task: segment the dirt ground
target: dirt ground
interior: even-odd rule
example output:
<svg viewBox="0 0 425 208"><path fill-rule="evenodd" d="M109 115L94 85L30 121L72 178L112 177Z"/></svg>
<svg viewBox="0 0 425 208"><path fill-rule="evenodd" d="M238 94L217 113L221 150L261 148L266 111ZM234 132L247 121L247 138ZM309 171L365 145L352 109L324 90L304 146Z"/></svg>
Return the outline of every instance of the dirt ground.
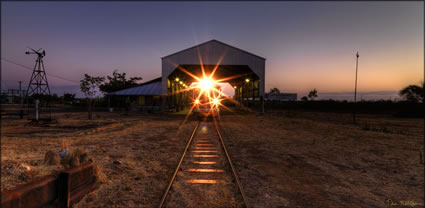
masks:
<svg viewBox="0 0 425 208"><path fill-rule="evenodd" d="M187 139L196 123L189 121L181 128L182 117L174 118L153 117L144 115L126 116L115 113L97 113L96 120L88 121L86 113L68 113L53 116L58 118L58 123L47 126L40 126L28 125L26 120L2 120L1 156L2 164L2 190L10 188L18 184L26 183L39 176L54 172L61 167L47 167L42 164L45 152L49 150L56 152L60 151L62 139L70 142L70 151L77 148L87 151L89 155L100 168L106 177L99 189L85 197L76 207L153 207L157 206L182 152ZM33 173L31 178L23 178L19 166L30 166Z"/></svg>
<svg viewBox="0 0 425 208"><path fill-rule="evenodd" d="M424 137L424 119L401 119L388 116L360 115L358 125L351 124L351 115L344 114L296 112L270 112L263 116L254 114L242 115L223 115L221 125L223 136L251 206L256 207L386 207L390 204L394 207L424 207L424 165L423 161ZM64 139L70 142L70 149L79 148L87 151L106 176L100 188L83 198L75 207L153 207L157 206L178 162L180 156L196 122L191 120L181 127L183 116L168 116L133 114L125 116L120 113L96 113L95 120L89 121L85 113L63 113L53 116L58 118L58 123L47 126L39 126L29 125L26 120L2 120L1 155L2 168L1 177L1 190L7 189L58 169L60 167L47 167L41 163L47 150L58 152ZM21 167L30 167L33 172L30 178L20 176Z"/></svg>
<svg viewBox="0 0 425 208"><path fill-rule="evenodd" d="M264 116L248 115L223 117L222 128L224 132L224 136L250 203L254 207L389 207L404 207L423 207L424 201L424 165L423 161L424 139L424 119L400 119L387 116L381 116L361 115L357 125L351 124L352 120L351 114L283 112L270 112Z"/></svg>

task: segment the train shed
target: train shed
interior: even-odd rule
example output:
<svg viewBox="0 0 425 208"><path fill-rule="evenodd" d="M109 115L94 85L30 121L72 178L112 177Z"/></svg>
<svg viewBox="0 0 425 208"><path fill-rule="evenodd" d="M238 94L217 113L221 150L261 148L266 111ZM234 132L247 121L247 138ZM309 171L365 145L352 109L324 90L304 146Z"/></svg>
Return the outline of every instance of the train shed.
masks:
<svg viewBox="0 0 425 208"><path fill-rule="evenodd" d="M121 102L127 102L131 105L136 109L143 111L161 111L161 77L155 79L148 81L137 86L121 90L108 94L110 96L119 97ZM118 106L113 106L116 107Z"/></svg>
<svg viewBox="0 0 425 208"><path fill-rule="evenodd" d="M201 68L203 67L206 74L210 74L217 65L218 67L214 75L214 79L229 83L235 90L235 94L234 98L242 105L250 107L258 106L261 112L264 112L265 78L265 58L259 56L219 41L215 40L211 40L206 42L169 55L162 58L162 79L161 84L162 106L163 110L170 109L182 110L185 105L185 93L178 93L195 81L196 81L190 74L194 75L198 77L202 77L202 72Z"/></svg>

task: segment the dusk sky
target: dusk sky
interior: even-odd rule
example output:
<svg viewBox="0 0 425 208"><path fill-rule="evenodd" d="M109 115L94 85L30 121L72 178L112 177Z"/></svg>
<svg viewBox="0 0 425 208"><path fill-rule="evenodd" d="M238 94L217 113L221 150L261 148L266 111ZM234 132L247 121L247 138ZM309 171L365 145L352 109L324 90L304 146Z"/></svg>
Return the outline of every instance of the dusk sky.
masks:
<svg viewBox="0 0 425 208"><path fill-rule="evenodd" d="M424 78L424 2L418 2L156 2L33 2L2 2L1 18L1 57L32 68L36 57L24 54L28 47L45 49L47 54L44 60L47 73L76 81L76 83L48 76L52 91L60 95L66 92L78 92L78 82L85 73L101 76L110 75L115 68L132 76L140 76L145 81L161 76L161 58L170 54L210 40L215 39L266 58L266 91L273 87L277 87L283 92L298 93L299 98L307 94L309 90L316 88L320 98L351 99L354 83L356 52L360 52L358 82L358 91L362 92L360 98L394 98L399 90L408 84L419 84ZM17 88L20 80L27 86L32 71L1 60L2 76L1 89Z"/></svg>

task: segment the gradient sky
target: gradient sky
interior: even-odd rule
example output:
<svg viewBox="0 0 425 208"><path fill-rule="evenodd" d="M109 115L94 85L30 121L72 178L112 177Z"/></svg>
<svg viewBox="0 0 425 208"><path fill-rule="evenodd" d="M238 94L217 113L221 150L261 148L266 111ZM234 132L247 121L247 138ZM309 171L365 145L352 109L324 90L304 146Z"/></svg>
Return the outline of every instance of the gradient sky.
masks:
<svg viewBox="0 0 425 208"><path fill-rule="evenodd" d="M277 87L283 92L296 92L300 98L313 88L318 90L319 98L341 98L354 90L355 54L358 50L360 54L359 65L358 90L366 95L372 93L371 98L394 97L397 91L408 84L417 84L424 79L424 2L121 2L1 2L1 57L33 68L35 57L24 54L28 47L46 49L45 65L47 73L78 81L87 73L93 75L110 75L115 68L132 76L141 76L146 81L161 76L161 57L212 39L218 40L266 58L266 91L273 87ZM17 88L19 79L27 86L31 71L2 60L2 89ZM75 92L79 89L78 84L48 76L52 91L61 95L64 91Z"/></svg>

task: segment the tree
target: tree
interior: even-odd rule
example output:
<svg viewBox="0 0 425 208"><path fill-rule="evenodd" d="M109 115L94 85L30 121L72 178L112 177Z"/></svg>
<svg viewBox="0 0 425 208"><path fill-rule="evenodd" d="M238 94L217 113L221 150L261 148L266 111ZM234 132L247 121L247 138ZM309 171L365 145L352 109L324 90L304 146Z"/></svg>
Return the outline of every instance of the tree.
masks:
<svg viewBox="0 0 425 208"><path fill-rule="evenodd" d="M269 92L271 94L279 94L280 92L281 91L277 88L271 88Z"/></svg>
<svg viewBox="0 0 425 208"><path fill-rule="evenodd" d="M84 77L84 79L80 80L80 89L85 95L87 100L88 108L88 119L92 120L92 109L93 105L92 104L92 100L96 95L98 92L97 90L104 80L104 77L93 77L87 74L85 74Z"/></svg>
<svg viewBox="0 0 425 208"><path fill-rule="evenodd" d="M308 98L305 96L304 96L300 99L303 101L308 101Z"/></svg>
<svg viewBox="0 0 425 208"><path fill-rule="evenodd" d="M402 98L408 101L412 102L416 102L416 103L420 102L424 102L425 94L425 82L422 82L422 86L414 85L410 85L402 89L399 93Z"/></svg>
<svg viewBox="0 0 425 208"><path fill-rule="evenodd" d="M310 91L308 95L308 97L310 100L314 100L315 97L318 97L317 92L317 91L318 90L314 89Z"/></svg>
<svg viewBox="0 0 425 208"><path fill-rule="evenodd" d="M105 93L109 93L125 89L139 85L136 82L142 80L142 78L140 77L132 77L128 79L126 77L126 73L118 73L117 70L114 70L112 76L107 76L107 82L103 81L104 82L99 85L100 92L101 91Z"/></svg>
<svg viewBox="0 0 425 208"><path fill-rule="evenodd" d="M65 102L69 102L74 100L76 95L77 94L68 93L64 93L63 99Z"/></svg>

